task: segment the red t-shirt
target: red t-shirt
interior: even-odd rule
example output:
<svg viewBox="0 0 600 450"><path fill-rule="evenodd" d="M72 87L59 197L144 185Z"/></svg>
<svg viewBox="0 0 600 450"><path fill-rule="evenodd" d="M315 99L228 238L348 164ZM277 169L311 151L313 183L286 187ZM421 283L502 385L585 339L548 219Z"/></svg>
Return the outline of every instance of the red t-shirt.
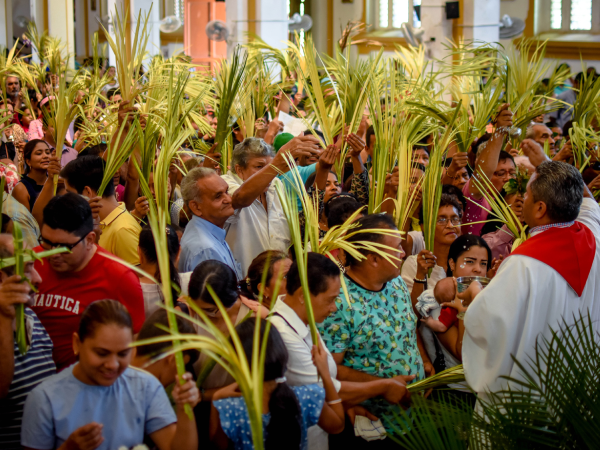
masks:
<svg viewBox="0 0 600 450"><path fill-rule="evenodd" d="M449 307L443 307L438 318L438 320L442 323L449 329L457 320L457 310L453 308Z"/></svg>
<svg viewBox="0 0 600 450"><path fill-rule="evenodd" d="M33 309L47 331L54 345L53 358L59 371L76 362L72 347L72 335L78 330L81 314L94 301L108 299L119 301L127 308L132 318L134 333L139 332L145 319L143 294L138 277L132 270L99 254L108 252L96 246L96 252L85 268L78 272L62 273L55 272L47 262L35 261L35 267L42 280L35 298ZM42 251L41 246L34 251Z"/></svg>

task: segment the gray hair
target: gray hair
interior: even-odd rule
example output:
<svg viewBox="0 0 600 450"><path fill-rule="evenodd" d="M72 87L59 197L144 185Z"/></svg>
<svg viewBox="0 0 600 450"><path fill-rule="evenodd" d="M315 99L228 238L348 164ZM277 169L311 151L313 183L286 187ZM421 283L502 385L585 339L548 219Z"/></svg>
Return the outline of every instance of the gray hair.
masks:
<svg viewBox="0 0 600 450"><path fill-rule="evenodd" d="M250 137L243 140L244 141L236 145L233 152L230 166L234 172L236 165L238 165L243 168L246 168L250 160L256 157L274 157L274 153L270 145L269 145L262 139Z"/></svg>
<svg viewBox="0 0 600 450"><path fill-rule="evenodd" d="M526 132L525 139L535 139L535 133L534 126L537 125L532 123L527 127Z"/></svg>
<svg viewBox="0 0 600 450"><path fill-rule="evenodd" d="M187 205L192 200L198 199L200 195L200 189L197 182L202 179L212 175L217 175L214 169L203 167L198 167L189 171L187 175L182 179L181 186L181 193L184 201Z"/></svg>
<svg viewBox="0 0 600 450"><path fill-rule="evenodd" d="M536 177L531 182L531 189L534 201L543 201L546 205L548 217L557 223L570 222L577 218L583 198L584 188L584 182L581 173L573 166L564 162L552 161L545 161L536 168Z"/></svg>

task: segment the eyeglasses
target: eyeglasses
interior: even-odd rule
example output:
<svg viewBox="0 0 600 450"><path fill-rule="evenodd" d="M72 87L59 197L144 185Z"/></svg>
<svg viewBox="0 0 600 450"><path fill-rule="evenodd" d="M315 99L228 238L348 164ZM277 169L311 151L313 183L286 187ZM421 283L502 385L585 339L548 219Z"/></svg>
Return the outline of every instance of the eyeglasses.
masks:
<svg viewBox="0 0 600 450"><path fill-rule="evenodd" d="M457 226L461 225L461 220L459 217L455 216L451 218L443 217L438 218L437 223L437 225L445 227L449 221L453 226Z"/></svg>
<svg viewBox="0 0 600 450"><path fill-rule="evenodd" d="M494 172L494 176L501 177L501 178L506 176L507 174L511 177L516 177L516 171L508 171L502 170L500 171Z"/></svg>
<svg viewBox="0 0 600 450"><path fill-rule="evenodd" d="M70 244L64 243L55 243L40 236L38 239L39 244L46 250L50 250L55 248L64 247L70 251L80 243L87 237L87 234L81 238L75 243Z"/></svg>

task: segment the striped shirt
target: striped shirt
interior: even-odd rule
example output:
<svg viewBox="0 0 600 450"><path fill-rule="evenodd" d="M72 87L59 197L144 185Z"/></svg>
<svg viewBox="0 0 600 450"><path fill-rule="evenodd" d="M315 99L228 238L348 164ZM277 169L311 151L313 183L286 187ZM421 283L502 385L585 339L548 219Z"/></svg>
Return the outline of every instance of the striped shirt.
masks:
<svg viewBox="0 0 600 450"><path fill-rule="evenodd" d="M55 365L52 358L52 351L53 345L45 329L34 312L30 308L25 308L26 326L30 344L29 349L25 355L20 354L15 339L14 346L14 376L7 396L0 400L0 449L5 450L17 449L21 450L21 424L24 404L28 394L41 382L56 372Z"/></svg>

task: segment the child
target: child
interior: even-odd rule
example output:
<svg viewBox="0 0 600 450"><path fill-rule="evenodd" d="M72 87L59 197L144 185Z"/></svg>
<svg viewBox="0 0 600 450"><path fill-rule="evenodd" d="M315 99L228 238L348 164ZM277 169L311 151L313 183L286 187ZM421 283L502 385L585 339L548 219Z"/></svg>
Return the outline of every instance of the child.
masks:
<svg viewBox="0 0 600 450"><path fill-rule="evenodd" d="M271 327L268 335L264 371L263 400L263 423L265 448L292 449L307 449L307 429L317 424L325 431L332 434L340 433L344 427L344 411L341 401L329 374L327 354L322 347L313 346L313 361L323 382L323 387L316 384L290 387L286 382L285 374L288 357L287 350L279 333L275 327ZM216 392L214 396L210 422L210 439L221 449L227 449L231 443L236 450L249 450L254 448L248 414L245 402L235 383ZM256 319L252 318L241 323L236 329L248 360L252 361L253 339ZM261 323L261 343L263 339L266 321L259 319Z"/></svg>
<svg viewBox="0 0 600 450"><path fill-rule="evenodd" d="M443 307L437 320L430 315L420 320L427 326L434 331L440 333L446 332L457 320L457 312L455 309L447 307ZM454 301L457 293L455 278L449 277L441 280L437 283L433 291L435 299L438 302L438 309L440 304ZM431 314L436 308L434 308L428 312Z"/></svg>

